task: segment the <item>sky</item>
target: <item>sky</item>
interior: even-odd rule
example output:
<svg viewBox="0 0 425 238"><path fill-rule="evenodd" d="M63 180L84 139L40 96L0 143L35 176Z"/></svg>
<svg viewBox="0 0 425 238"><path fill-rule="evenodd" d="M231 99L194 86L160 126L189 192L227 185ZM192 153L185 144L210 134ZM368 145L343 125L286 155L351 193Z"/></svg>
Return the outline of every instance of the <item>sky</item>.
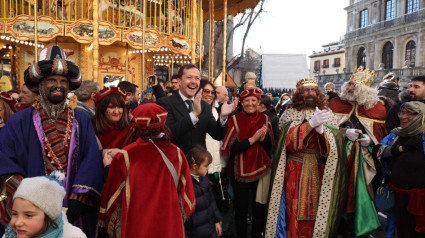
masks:
<svg viewBox="0 0 425 238"><path fill-rule="evenodd" d="M339 40L345 34L346 30L347 15L345 9L349 4L349 0L265 0L264 9L252 27L247 38L245 49L250 48L261 54L269 53L280 54L303 54L310 55L315 51L322 51L322 45ZM245 29L240 28L235 31L234 40L234 54L239 54L241 49L242 39ZM237 21L238 15L234 21Z"/></svg>

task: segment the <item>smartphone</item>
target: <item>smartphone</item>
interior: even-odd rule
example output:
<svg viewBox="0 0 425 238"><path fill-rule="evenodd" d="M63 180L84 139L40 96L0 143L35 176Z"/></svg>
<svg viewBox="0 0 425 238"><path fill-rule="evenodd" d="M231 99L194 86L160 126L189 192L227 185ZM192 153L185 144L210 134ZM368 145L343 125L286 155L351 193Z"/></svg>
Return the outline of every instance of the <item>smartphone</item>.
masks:
<svg viewBox="0 0 425 238"><path fill-rule="evenodd" d="M155 82L155 78L157 78L153 75L154 76L149 76L148 80L149 78L149 85L153 85Z"/></svg>

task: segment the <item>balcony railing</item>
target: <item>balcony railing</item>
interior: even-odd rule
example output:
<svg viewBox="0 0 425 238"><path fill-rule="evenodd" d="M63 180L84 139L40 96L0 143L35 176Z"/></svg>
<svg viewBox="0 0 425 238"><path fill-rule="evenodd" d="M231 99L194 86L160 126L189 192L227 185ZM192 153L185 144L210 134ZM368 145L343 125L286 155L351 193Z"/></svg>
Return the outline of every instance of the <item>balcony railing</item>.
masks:
<svg viewBox="0 0 425 238"><path fill-rule="evenodd" d="M383 76L389 73L389 72L393 72L401 78L400 85L403 86L410 82L412 78L421 75L425 75L425 67L409 67L407 68L388 69L376 70L376 72L378 75L373 87L378 87L382 80ZM349 80L352 74L350 71L345 73L333 74L321 74L315 75L315 78L318 79L320 87L323 87L326 83L331 82L335 84L338 91L343 83Z"/></svg>
<svg viewBox="0 0 425 238"><path fill-rule="evenodd" d="M340 67L342 65L339 63L335 64L332 64L332 67L336 68L334 67Z"/></svg>
<svg viewBox="0 0 425 238"><path fill-rule="evenodd" d="M322 68L329 68L329 65L322 65Z"/></svg>
<svg viewBox="0 0 425 238"><path fill-rule="evenodd" d="M47 16L58 22L66 23L70 24L80 20L93 20L93 2L98 1L99 20L110 23L118 29L125 29L136 26L141 27L143 24L143 19L146 19L146 28L152 28L157 30L162 34L178 33L191 38L191 29L192 16L191 6L195 0L176 1L160 0L147 0L146 5L146 11L144 14L143 7L144 0L47 0L0 0L0 20L11 20L21 15L34 16L35 9L38 16ZM34 1L38 1L37 9L34 8Z"/></svg>
<svg viewBox="0 0 425 238"><path fill-rule="evenodd" d="M364 35L371 34L382 30L391 27L395 27L410 23L419 21L425 19L425 8L423 8L418 11L408 14L406 14L388 21L382 21L364 28L360 28L352 31L345 34L345 40L347 40Z"/></svg>

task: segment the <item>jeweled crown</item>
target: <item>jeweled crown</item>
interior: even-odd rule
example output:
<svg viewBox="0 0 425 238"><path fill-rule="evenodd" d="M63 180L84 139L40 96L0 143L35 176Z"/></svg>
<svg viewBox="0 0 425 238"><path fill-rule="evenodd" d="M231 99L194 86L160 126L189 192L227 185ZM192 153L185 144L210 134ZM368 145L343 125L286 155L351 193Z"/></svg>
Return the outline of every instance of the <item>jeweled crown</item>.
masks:
<svg viewBox="0 0 425 238"><path fill-rule="evenodd" d="M371 87L374 83L375 80L377 76L377 74L374 70L370 71L368 68L364 69L363 66L361 66L354 70L354 72L350 78L350 82L354 82L355 83L364 85L368 87Z"/></svg>
<svg viewBox="0 0 425 238"><path fill-rule="evenodd" d="M298 88L308 86L318 86L318 81L316 79L312 78L303 78L305 79L301 79L297 81L296 88Z"/></svg>

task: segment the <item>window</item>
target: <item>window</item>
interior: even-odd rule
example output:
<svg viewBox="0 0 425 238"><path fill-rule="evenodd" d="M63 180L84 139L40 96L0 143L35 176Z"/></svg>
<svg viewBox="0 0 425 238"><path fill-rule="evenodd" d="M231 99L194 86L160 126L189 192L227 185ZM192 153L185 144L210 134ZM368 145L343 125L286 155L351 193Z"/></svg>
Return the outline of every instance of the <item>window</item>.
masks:
<svg viewBox="0 0 425 238"><path fill-rule="evenodd" d="M316 61L314 63L314 72L319 72L320 70L320 60Z"/></svg>
<svg viewBox="0 0 425 238"><path fill-rule="evenodd" d="M359 23L360 28L363 28L367 26L368 24L368 9L365 9L361 11L360 14L360 25Z"/></svg>
<svg viewBox="0 0 425 238"><path fill-rule="evenodd" d="M409 60L410 62L410 67L414 67L415 65L416 47L416 43L412 40L408 42L406 46L405 60Z"/></svg>
<svg viewBox="0 0 425 238"><path fill-rule="evenodd" d="M387 0L385 3L386 8L385 15L385 20L390 20L395 18L395 0Z"/></svg>
<svg viewBox="0 0 425 238"><path fill-rule="evenodd" d="M357 57L357 67L364 66L362 67L366 68L366 52L365 48L361 47L358 52Z"/></svg>
<svg viewBox="0 0 425 238"><path fill-rule="evenodd" d="M335 58L334 61L333 67L340 67L340 58Z"/></svg>
<svg viewBox="0 0 425 238"><path fill-rule="evenodd" d="M407 14L415 12L419 10L419 0L407 0L407 1L406 5L407 3L406 12Z"/></svg>
<svg viewBox="0 0 425 238"><path fill-rule="evenodd" d="M388 69L392 69L393 67L393 46L391 42L386 42L383 48L382 59L382 63L384 64L384 68Z"/></svg>
<svg viewBox="0 0 425 238"><path fill-rule="evenodd" d="M329 60L327 59L328 60L323 60L323 66L321 67L325 68L328 68L329 66Z"/></svg>

